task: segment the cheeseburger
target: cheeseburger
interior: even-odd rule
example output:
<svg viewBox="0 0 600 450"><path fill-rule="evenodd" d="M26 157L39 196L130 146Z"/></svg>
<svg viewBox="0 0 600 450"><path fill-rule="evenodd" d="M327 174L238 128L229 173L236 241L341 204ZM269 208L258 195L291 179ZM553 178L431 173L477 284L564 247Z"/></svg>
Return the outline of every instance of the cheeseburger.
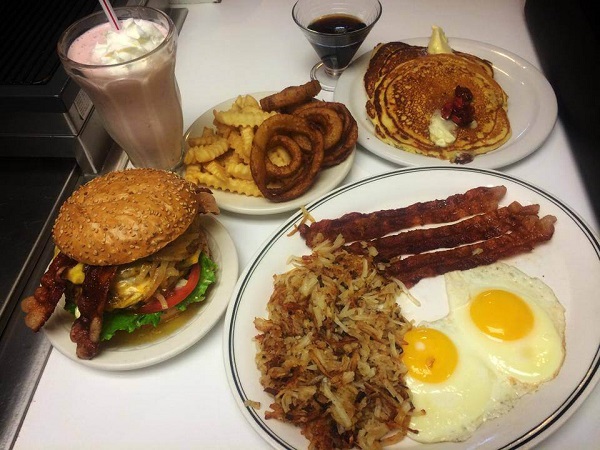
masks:
<svg viewBox="0 0 600 450"><path fill-rule="evenodd" d="M133 169L109 173L93 180L76 190L61 207L53 228L53 238L56 245L56 254L33 296L24 299L22 303L26 325L35 331L39 330L50 317L64 293L66 309L75 315L70 337L77 345L77 357L90 360L98 353L100 341L109 339L118 331L132 332L143 326L156 325L188 307L192 303L204 300L207 288L215 281L216 266L211 260L206 236L201 226L201 214L218 214L219 210L210 190L193 185L173 173L151 169Z"/></svg>

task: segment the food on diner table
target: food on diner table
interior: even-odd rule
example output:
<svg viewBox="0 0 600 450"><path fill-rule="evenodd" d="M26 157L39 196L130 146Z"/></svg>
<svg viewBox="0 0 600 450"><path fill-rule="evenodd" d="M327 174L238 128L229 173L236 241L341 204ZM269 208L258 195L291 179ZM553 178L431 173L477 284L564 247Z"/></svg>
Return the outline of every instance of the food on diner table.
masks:
<svg viewBox="0 0 600 450"><path fill-rule="evenodd" d="M321 90L320 83L316 80L312 80L309 82L299 86L290 86L279 92L266 96L260 100L260 104L263 110L268 111L276 111L280 112L298 105L311 101Z"/></svg>
<svg viewBox="0 0 600 450"><path fill-rule="evenodd" d="M516 201L506 207L498 209L499 202L507 191L504 186L474 188L462 194L455 194L443 200L434 200L410 205L405 207L368 213L350 212L336 219L324 219L309 224L305 222L299 224L298 231L310 248L325 240L334 240L339 233L348 244L346 248L350 251L368 254L374 257L381 271L411 287L424 278L437 276L454 270L463 270L490 263L532 250L535 246L552 239L556 218L550 215L539 217L539 205L522 206ZM408 228L436 224L447 224L443 226L412 230L397 234L389 234Z"/></svg>
<svg viewBox="0 0 600 450"><path fill-rule="evenodd" d="M187 141L189 148L184 156L185 172L184 176L186 180L213 188L256 197L263 196L252 178L250 167L250 158L256 125L274 114L262 110L257 100L252 95L239 95L229 109L224 111L213 111L215 128L204 127L202 134L198 136L190 136Z"/></svg>
<svg viewBox="0 0 600 450"><path fill-rule="evenodd" d="M385 143L406 151L464 164L472 161L475 156L495 150L510 138L511 130L507 112L507 95L493 77L493 68L490 62L472 55L451 50L441 29L435 27L428 47L413 46L400 42L393 42L377 45L373 51L363 80L368 99L366 105L368 115L375 128L376 136Z"/></svg>
<svg viewBox="0 0 600 450"><path fill-rule="evenodd" d="M336 240L319 243L310 255L291 257L292 270L274 276L274 288L267 306L268 318L255 317L258 347L256 358L261 384L274 401L264 413L267 420L276 419L295 424L310 442L309 448L381 448L398 442L406 436L421 443L467 441L479 426L510 411L524 395L535 393L541 385L555 378L561 369L565 356L565 315L563 307L550 287L513 266L499 262L462 271L448 272L444 278L449 309L447 315L435 321L416 323L405 316L399 305L414 300L412 294L388 275L380 273L370 256L349 253L341 235Z"/></svg>
<svg viewBox="0 0 600 450"><path fill-rule="evenodd" d="M26 325L37 332L53 313L61 297L65 294L65 308L76 316L71 329L71 340L77 344L77 357L90 360L99 352L101 341L110 339L119 330L132 332L145 325L156 325L173 317L193 303L203 301L209 286L216 280L216 265L211 259L207 238L201 224L201 214L218 214L219 210L210 190L193 185L173 173L151 169L132 169L110 173L94 179L76 190L62 205L53 228L53 236L57 252L34 294L21 302Z"/></svg>
<svg viewBox="0 0 600 450"><path fill-rule="evenodd" d="M276 202L286 201L298 197L308 190L314 182L315 178L321 169L324 153L322 134L310 126L308 122L301 117L285 114L278 114L264 121L255 133L250 164L252 176L258 187L265 197ZM283 147L291 157L290 163L285 166L277 166L269 162L269 154L270 146ZM306 148L301 148L293 136L301 136L307 143ZM284 172L285 168L289 169Z"/></svg>
<svg viewBox="0 0 600 450"><path fill-rule="evenodd" d="M565 322L564 309L549 286L512 266L501 262L464 271L456 271L445 274L445 283L450 313L435 322L419 324L405 334L402 360L409 370L405 378L416 411L411 418L409 437L420 442L461 441L468 439L478 426L509 411L523 395L536 391L541 384L553 379L559 372L565 356Z"/></svg>
<svg viewBox="0 0 600 450"><path fill-rule="evenodd" d="M293 110L293 114L306 118L312 126L320 130L323 134L326 141L324 151L325 153L322 165L324 167L330 167L341 163L349 156L354 149L358 138L358 127L356 121L353 117L348 109L344 104L337 102L329 102L313 101L297 107ZM340 125L336 125L339 119ZM336 121L335 125L330 125Z"/></svg>
<svg viewBox="0 0 600 450"><path fill-rule="evenodd" d="M533 250L538 245L551 239L554 233L554 225L556 217L548 215L540 218L536 215L531 215L500 236L475 243L435 252L421 253L390 262L384 269L389 275L399 279L408 286L412 286L424 278L436 276L454 270L463 270L494 262Z"/></svg>
<svg viewBox="0 0 600 450"><path fill-rule="evenodd" d="M265 415L266 420L277 419L299 426L313 449L379 448L398 442L406 435L412 407L403 379L406 369L400 357L404 333L411 327L403 317L395 300L401 291L398 284L379 275L367 257L340 250L344 240L339 239L334 243L321 245L310 255L292 258L293 269L274 278L274 289L267 306L268 318L255 318L255 325L260 333L256 338L259 347L256 362L261 374L260 381L265 391L274 398Z"/></svg>
<svg viewBox="0 0 600 450"><path fill-rule="evenodd" d="M420 253L441 248L450 248L466 244L497 237L513 229L519 224L535 215L539 212L539 205L531 205L523 206L517 202L512 202L510 205L476 215L451 224L432 228L419 228L370 240L366 242L355 241L347 246L348 250L362 254L366 248L372 248L376 250L376 261L389 261L400 256Z"/></svg>
<svg viewBox="0 0 600 450"><path fill-rule="evenodd" d="M347 242L362 241L383 236L391 232L420 225L435 224L454 221L473 214L491 211L495 210L507 191L503 185L492 187L477 187L460 194L454 194L445 199L422 202L399 208L366 213L352 212L335 219L324 219L308 224L304 223L299 226L299 232L309 246L313 247L324 239L334 240L338 234L342 234Z"/></svg>
<svg viewBox="0 0 600 450"><path fill-rule="evenodd" d="M238 96L229 110L213 112L215 129L205 127L201 136L189 136L188 141L189 148L184 158L186 179L213 188L267 199L274 202L285 202L301 196L313 185L322 170L339 164L348 158L354 149L358 135L357 123L348 110L342 103L319 101L313 98L320 90L319 82L311 82L300 86L291 86L258 101L251 95Z"/></svg>

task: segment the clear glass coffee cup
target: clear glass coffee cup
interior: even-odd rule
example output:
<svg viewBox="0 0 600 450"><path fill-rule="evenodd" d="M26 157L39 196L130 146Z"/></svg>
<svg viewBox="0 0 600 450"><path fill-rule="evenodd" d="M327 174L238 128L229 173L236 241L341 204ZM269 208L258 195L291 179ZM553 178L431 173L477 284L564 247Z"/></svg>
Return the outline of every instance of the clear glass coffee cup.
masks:
<svg viewBox="0 0 600 450"><path fill-rule="evenodd" d="M147 51L151 46L146 42L142 49L130 48L119 51L109 46L100 61L97 55L91 58L94 41L100 40L111 27L105 14L100 12L84 17L67 28L60 37L57 50L63 66L67 73L88 95L97 111L108 133L125 152L133 166L170 170L176 170L181 163L183 155L183 119L180 94L175 75L177 31L171 19L161 11L147 7L114 8L121 27L120 33L126 33L124 25L127 19L144 26L154 25L164 37L155 48ZM82 49L86 52L83 56L76 52ZM125 55L131 50L132 55Z"/></svg>

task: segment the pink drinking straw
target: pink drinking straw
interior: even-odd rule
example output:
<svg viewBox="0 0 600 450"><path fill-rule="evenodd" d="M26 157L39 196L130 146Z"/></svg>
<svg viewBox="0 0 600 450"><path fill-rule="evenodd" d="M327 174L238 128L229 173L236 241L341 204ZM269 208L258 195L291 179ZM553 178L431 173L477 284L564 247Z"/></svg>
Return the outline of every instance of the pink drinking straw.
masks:
<svg viewBox="0 0 600 450"><path fill-rule="evenodd" d="M120 29L119 22L115 13L109 1L107 0L99 0L100 3L106 15L114 30L119 31Z"/></svg>

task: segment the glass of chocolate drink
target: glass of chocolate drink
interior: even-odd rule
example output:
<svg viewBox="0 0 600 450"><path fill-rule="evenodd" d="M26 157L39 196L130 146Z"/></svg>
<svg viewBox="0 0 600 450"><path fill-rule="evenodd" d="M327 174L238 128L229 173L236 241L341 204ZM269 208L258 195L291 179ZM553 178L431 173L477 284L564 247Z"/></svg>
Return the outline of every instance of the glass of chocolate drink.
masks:
<svg viewBox="0 0 600 450"><path fill-rule="evenodd" d="M378 0L298 0L293 7L292 16L295 22L301 29L321 60L311 69L311 79L319 81L324 90L333 91L340 75L348 66L359 48L382 14L382 6Z"/></svg>

